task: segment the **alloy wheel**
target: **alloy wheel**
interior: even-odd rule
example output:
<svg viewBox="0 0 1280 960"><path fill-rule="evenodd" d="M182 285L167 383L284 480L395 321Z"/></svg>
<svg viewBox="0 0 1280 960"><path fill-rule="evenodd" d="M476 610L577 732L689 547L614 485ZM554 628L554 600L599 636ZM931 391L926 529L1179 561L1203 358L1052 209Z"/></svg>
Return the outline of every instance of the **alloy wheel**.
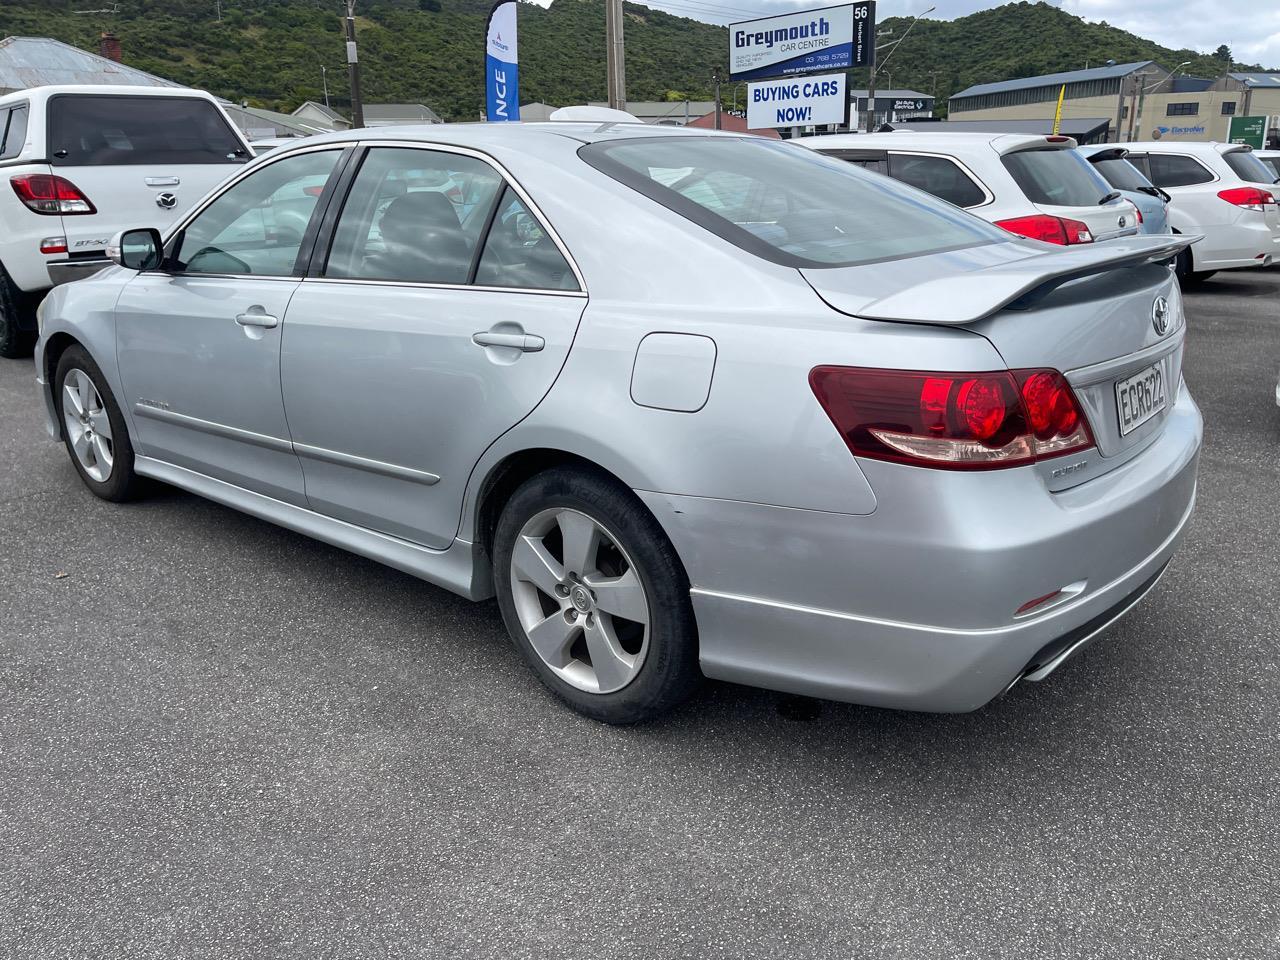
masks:
<svg viewBox="0 0 1280 960"><path fill-rule="evenodd" d="M107 481L111 474L114 461L113 435L109 417L99 394L90 377L82 369L72 368L64 379L62 398L62 411L65 428L73 451L85 473L99 483Z"/></svg>
<svg viewBox="0 0 1280 960"><path fill-rule="evenodd" d="M516 613L534 651L558 677L579 690L602 694L616 692L629 684L639 674L649 647L649 604L639 573L617 539L606 527L582 512L568 508L551 508L537 513L522 526L511 556L511 586Z"/></svg>

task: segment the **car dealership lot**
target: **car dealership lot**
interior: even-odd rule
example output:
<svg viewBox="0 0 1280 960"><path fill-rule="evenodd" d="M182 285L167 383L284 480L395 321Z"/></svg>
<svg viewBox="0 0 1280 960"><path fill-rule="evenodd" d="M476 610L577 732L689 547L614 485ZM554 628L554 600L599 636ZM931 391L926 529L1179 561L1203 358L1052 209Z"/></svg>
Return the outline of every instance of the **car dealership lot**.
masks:
<svg viewBox="0 0 1280 960"><path fill-rule="evenodd" d="M1163 584L1107 637L1046 683L1024 687L975 714L931 717L795 699L716 684L665 722L625 730L579 718L542 692L507 639L493 603L474 605L397 572L173 490L125 508L98 501L81 485L62 448L45 437L30 361L0 361L0 557L6 565L0 612L0 956L271 957L1280 957L1280 666L1280 579L1274 575L1280 531L1280 413L1272 399L1280 356L1280 271L1221 275L1190 295L1186 377L1207 418L1198 516Z"/></svg>

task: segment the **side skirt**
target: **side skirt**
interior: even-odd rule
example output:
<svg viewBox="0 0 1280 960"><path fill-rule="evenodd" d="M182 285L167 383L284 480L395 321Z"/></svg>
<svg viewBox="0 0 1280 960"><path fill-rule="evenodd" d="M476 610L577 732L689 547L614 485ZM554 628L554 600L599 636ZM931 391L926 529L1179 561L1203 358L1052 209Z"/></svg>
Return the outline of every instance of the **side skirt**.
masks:
<svg viewBox="0 0 1280 960"><path fill-rule="evenodd" d="M435 550L361 527L256 493L188 469L148 457L135 456L134 469L138 474L162 481L234 509L382 563L444 588L471 600L482 600L494 596L494 590L487 564L478 561L475 544L457 538L446 550Z"/></svg>

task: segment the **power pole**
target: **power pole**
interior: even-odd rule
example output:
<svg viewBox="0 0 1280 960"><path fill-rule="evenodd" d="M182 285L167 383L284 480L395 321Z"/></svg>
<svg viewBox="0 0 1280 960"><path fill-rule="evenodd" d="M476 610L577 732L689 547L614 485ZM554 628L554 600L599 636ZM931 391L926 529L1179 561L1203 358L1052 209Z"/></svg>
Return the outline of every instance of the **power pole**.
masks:
<svg viewBox="0 0 1280 960"><path fill-rule="evenodd" d="M715 118L715 130L722 130L722 109L721 86L721 78L718 66L713 70L714 90Z"/></svg>
<svg viewBox="0 0 1280 960"><path fill-rule="evenodd" d="M608 104L611 109L626 110L623 4L622 0L606 0L607 85L608 89Z"/></svg>
<svg viewBox="0 0 1280 960"><path fill-rule="evenodd" d="M355 0L345 0L346 6L346 49L349 74L353 128L360 128L364 126L364 122L361 95L354 12Z"/></svg>

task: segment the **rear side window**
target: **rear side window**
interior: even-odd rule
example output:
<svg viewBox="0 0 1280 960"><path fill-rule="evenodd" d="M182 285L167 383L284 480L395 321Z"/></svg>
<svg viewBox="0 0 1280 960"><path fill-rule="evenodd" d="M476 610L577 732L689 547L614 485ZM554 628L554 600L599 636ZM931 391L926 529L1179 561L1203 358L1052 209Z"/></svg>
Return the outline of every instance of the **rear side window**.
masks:
<svg viewBox="0 0 1280 960"><path fill-rule="evenodd" d="M1138 169L1126 159L1112 159L1092 163L1094 168L1102 175L1109 185L1117 189L1135 192L1140 192L1152 186Z"/></svg>
<svg viewBox="0 0 1280 960"><path fill-rule="evenodd" d="M115 96L105 95L63 96L53 97L49 105L49 161L56 166L88 166L109 165L243 163L250 156L214 103L199 98Z"/></svg>
<svg viewBox="0 0 1280 960"><path fill-rule="evenodd" d="M0 111L0 160L6 160L15 158L21 153L26 139L29 109L24 105Z"/></svg>
<svg viewBox="0 0 1280 960"><path fill-rule="evenodd" d="M475 283L484 286L555 290L578 290L578 284L568 264L540 223L514 191L506 187L488 234L479 264Z"/></svg>
<svg viewBox="0 0 1280 960"><path fill-rule="evenodd" d="M984 191L953 160L943 157L892 154L889 163L889 173L895 179L910 184L959 207L970 207L982 204L987 199Z"/></svg>
<svg viewBox="0 0 1280 960"><path fill-rule="evenodd" d="M1263 162L1251 152L1245 151L1237 151L1224 154L1224 159L1238 177L1246 182L1268 184L1276 182L1276 177L1271 167Z"/></svg>
<svg viewBox="0 0 1280 960"><path fill-rule="evenodd" d="M1277 177L1280 177L1280 156L1274 156L1276 157L1257 158L1262 162L1266 164L1270 169L1274 170Z"/></svg>
<svg viewBox="0 0 1280 960"><path fill-rule="evenodd" d="M1010 240L1011 235L944 202L797 145L754 138L680 136L632 138L590 144L579 149L579 156L591 166L697 225L748 252L772 262L795 267L845 266L918 256Z"/></svg>
<svg viewBox="0 0 1280 960"><path fill-rule="evenodd" d="M1210 182L1215 178L1210 171L1190 156L1181 155L1150 153L1149 158L1150 179L1154 185L1162 188L1192 185Z"/></svg>
<svg viewBox="0 0 1280 960"><path fill-rule="evenodd" d="M1028 199L1035 204L1059 206L1096 206L1108 190L1086 160L1074 150L1062 149L1033 149L1008 154L1002 157L1004 165Z"/></svg>

